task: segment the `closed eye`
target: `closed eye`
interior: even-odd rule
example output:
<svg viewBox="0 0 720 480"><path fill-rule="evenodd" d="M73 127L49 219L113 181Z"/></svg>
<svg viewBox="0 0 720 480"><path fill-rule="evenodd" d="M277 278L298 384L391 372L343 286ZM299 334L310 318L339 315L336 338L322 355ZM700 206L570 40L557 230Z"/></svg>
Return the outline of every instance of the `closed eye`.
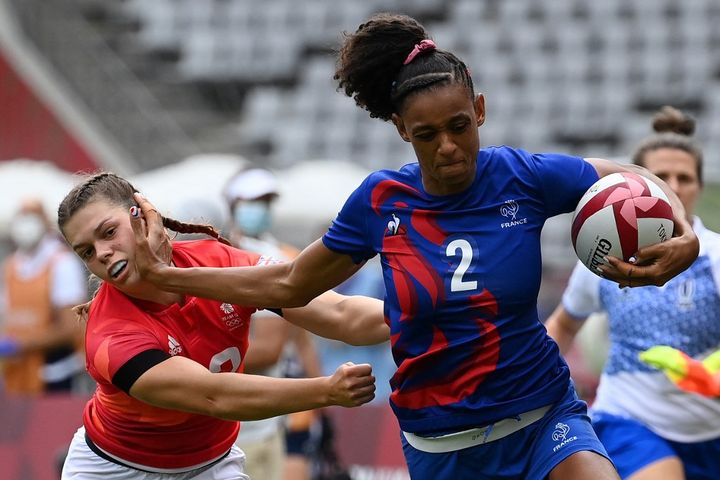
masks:
<svg viewBox="0 0 720 480"><path fill-rule="evenodd" d="M468 127L470 122L464 121L463 122L459 122L455 124L451 125L450 130L456 133L461 133L465 131Z"/></svg>
<svg viewBox="0 0 720 480"><path fill-rule="evenodd" d="M422 132L414 135L416 139L420 140L421 141L430 141L435 137L435 133L431 131L426 131L428 132Z"/></svg>

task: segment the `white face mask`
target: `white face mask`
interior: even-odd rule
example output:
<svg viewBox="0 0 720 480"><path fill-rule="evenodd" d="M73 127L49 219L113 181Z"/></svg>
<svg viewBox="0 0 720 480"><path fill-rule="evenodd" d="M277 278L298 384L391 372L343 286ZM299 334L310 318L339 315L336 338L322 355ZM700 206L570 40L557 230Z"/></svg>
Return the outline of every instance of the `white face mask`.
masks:
<svg viewBox="0 0 720 480"><path fill-rule="evenodd" d="M20 250L30 250L37 246L40 241L43 237L45 233L45 225L42 219L36 215L32 214L20 214L12 222L10 228L10 238Z"/></svg>

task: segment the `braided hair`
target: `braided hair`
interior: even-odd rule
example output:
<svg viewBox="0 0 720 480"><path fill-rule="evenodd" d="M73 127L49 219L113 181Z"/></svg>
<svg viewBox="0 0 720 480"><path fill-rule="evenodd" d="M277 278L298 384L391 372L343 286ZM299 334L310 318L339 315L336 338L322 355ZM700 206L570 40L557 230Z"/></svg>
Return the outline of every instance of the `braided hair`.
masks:
<svg viewBox="0 0 720 480"><path fill-rule="evenodd" d="M474 97L473 83L468 69L462 61L452 53L434 48L426 50L408 60L408 55L424 40L430 40L422 24L408 16L389 13L380 13L371 17L352 34L344 33L344 40L338 54L338 62L334 78L347 96L354 98L357 105L367 110L371 117L389 121L393 114L401 111L405 101L413 93L450 84L458 84L466 87L470 98Z"/></svg>
<svg viewBox="0 0 720 480"><path fill-rule="evenodd" d="M110 204L129 208L136 204L132 194L138 192L129 181L111 172L100 172L87 177L84 181L73 188L60 203L58 210L58 226L61 232L68 221L77 211L98 198L106 199ZM229 241L220 235L218 231L211 225L206 225L187 223L163 216L163 226L178 233L201 233L210 236L227 245L231 245Z"/></svg>
<svg viewBox="0 0 720 480"><path fill-rule="evenodd" d="M664 148L674 149L684 151L693 157L696 162L696 172L699 184L703 186L703 154L701 149L691 137L695 130L695 120L690 116L671 106L664 106L654 115L652 124L655 134L648 137L639 144L632 158L634 164L644 166L646 154Z"/></svg>

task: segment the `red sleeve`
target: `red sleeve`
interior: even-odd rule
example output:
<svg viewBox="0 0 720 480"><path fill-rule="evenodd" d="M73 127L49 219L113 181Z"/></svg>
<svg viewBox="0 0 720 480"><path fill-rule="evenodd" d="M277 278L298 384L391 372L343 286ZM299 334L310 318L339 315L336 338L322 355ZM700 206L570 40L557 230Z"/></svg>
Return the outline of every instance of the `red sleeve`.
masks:
<svg viewBox="0 0 720 480"><path fill-rule="evenodd" d="M104 319L100 322L94 322L96 327L88 331L86 342L88 367L91 374L95 373L108 383L112 383L113 378L119 369L131 359L141 353L150 350L159 350L163 351L167 349L145 325L138 325L138 322L125 319Z"/></svg>

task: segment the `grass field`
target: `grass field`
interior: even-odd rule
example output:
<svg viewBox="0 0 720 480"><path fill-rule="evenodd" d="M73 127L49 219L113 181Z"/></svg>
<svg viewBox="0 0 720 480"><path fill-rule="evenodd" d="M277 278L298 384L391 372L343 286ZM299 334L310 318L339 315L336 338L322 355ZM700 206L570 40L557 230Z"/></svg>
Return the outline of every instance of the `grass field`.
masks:
<svg viewBox="0 0 720 480"><path fill-rule="evenodd" d="M706 184L696 209L696 214L701 217L705 226L711 230L716 232L720 232L720 184Z"/></svg>

